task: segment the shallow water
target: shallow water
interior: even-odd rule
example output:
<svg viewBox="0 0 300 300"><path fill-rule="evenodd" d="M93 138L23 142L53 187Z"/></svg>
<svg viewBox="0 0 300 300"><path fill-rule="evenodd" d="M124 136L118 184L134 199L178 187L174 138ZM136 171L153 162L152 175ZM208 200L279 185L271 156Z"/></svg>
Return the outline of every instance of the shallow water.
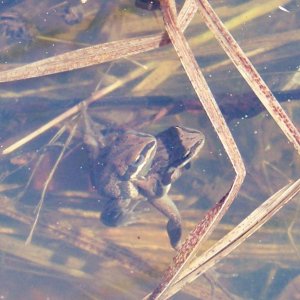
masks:
<svg viewBox="0 0 300 300"><path fill-rule="evenodd" d="M137 222L126 227L110 228L100 223L101 197L92 189L89 177L89 164L86 147L82 145L82 123L77 119L57 126L7 156L1 156L0 167L0 240L1 269L0 276L0 296L4 299L111 299L140 299L154 288L175 253L170 246L165 228L166 219L145 202L138 206ZM172 187L170 193L181 213L185 236L201 219L207 210L226 193L234 177L233 169L171 46L117 61L70 72L11 83L1 84L0 125L1 134L0 139L1 149L5 148L89 96L95 90L108 86L137 68L145 68L145 75L114 91L93 105L88 111L93 120L99 123L105 137L118 127L133 129L153 134L175 125L191 127L205 132L206 142L200 156ZM204 250L236 225L266 199L283 186L299 177L299 157L292 147L214 40L210 38L200 17L196 16L186 33L197 59L222 110L246 164L247 176L240 194L210 239L203 246ZM85 45L100 43L160 32L163 27L160 12L152 13L136 9L133 1L91 1L79 8L76 1L69 1L70 7L77 7L79 21L72 25L65 22L63 1L15 1L14 13L21 15L27 33L24 39L1 34L0 61L5 69L80 48ZM254 235L229 256L173 298L175 299L297 299L297 284L300 266L298 226L299 205L296 197ZM261 1L211 1L221 18L227 22L243 13L232 33L277 97L298 128L300 121L298 67L297 63L299 6L296 1L287 1L259 17L253 17L253 9L261 6ZM47 189L43 208L30 246L24 244L34 220L34 211L49 175L70 133L77 123L79 129L68 147ZM64 125L67 129L55 142L50 142ZM10 15L12 8L4 5L0 11ZM146 69L151 62L155 62L155 73ZM33 174L30 186L25 185Z"/></svg>

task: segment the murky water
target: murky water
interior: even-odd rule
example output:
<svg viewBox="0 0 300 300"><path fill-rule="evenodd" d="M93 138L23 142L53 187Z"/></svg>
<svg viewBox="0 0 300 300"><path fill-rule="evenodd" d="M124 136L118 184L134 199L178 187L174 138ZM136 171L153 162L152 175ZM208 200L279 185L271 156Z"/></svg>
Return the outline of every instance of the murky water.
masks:
<svg viewBox="0 0 300 300"><path fill-rule="evenodd" d="M1 258L0 299L129 299L141 299L156 286L175 253L170 245L165 227L168 220L144 200L136 209L136 223L123 227L107 227L98 221L104 198L92 188L90 180L90 163L86 147L83 143L83 124L80 118L69 118L29 141L8 155L1 155L0 168L0 254ZM138 69L145 70L142 75L107 94L89 107L88 114L100 127L106 143L110 143L110 135L118 129L124 128L155 134L171 126L179 125L200 130L206 135L206 141L200 155L172 186L169 194L176 204L182 216L184 236L201 220L207 210L227 193L234 177L234 171L171 46L167 46L158 50L79 70L10 83L1 83L0 126L0 144L2 150L31 133L89 96L95 91L112 85ZM207 30L198 14L187 30L186 35L231 130L246 164L247 176L239 195L217 229L203 246L204 250L229 231L266 199L289 182L297 179L300 173L298 155ZM4 3L0 8L0 61L4 70L90 45L157 33L164 29L160 11L148 12L135 8L134 1L99 1L89 0L85 5L75 1L16 1L12 4ZM297 299L299 274L299 207L297 196L245 243L201 277L177 295L173 299ZM299 92L299 66L297 62L299 43L299 4L295 1L282 1L280 8L275 0L263 5L260 1L210 1L279 100L298 128L300 123ZM24 246L36 216L35 211L44 191L45 198L31 244ZM48 179L58 159L58 166L51 180ZM67 141L76 125L77 129L66 148Z"/></svg>

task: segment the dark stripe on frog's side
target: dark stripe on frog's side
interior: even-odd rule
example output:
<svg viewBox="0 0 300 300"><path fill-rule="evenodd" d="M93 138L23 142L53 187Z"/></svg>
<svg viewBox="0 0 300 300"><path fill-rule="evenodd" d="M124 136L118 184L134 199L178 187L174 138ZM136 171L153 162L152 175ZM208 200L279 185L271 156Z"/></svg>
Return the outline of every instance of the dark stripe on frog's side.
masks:
<svg viewBox="0 0 300 300"><path fill-rule="evenodd" d="M151 204L169 219L167 225L167 230L172 247L178 249L180 244L182 229L180 214L175 204L169 196L167 195L172 183L182 174L183 170L190 164L191 160L195 159L202 148L204 144L205 138L201 132L193 129L175 126L177 127L171 127L156 135L157 143L157 148L151 169L145 178L140 178L134 181L138 187L141 194L144 195Z"/></svg>
<svg viewBox="0 0 300 300"><path fill-rule="evenodd" d="M133 176L135 173L139 176L141 176L145 175L150 167L152 160L154 156L150 152L152 150L151 149L155 147L156 142L152 141L147 144L140 153L139 156L136 161L135 161L128 165L128 168L122 179L126 181L126 180L130 180ZM150 156L149 157L149 153L150 153Z"/></svg>
<svg viewBox="0 0 300 300"><path fill-rule="evenodd" d="M154 136L147 134L134 131L126 131L113 141L112 144L104 149L96 161L93 172L93 181L99 193L104 196L103 204L103 208L100 220L106 225L115 227L116 226L125 225L132 222L134 218L133 211L136 205L136 199L141 197L136 186L131 182L135 178L147 174L156 150L156 140Z"/></svg>
<svg viewBox="0 0 300 300"><path fill-rule="evenodd" d="M104 194L108 197L123 198L134 197L134 195L127 194L132 190L127 188L127 183L133 178L148 171L147 169L150 165L154 156L156 145L156 140L153 136L142 133L131 131L127 131L119 137L109 146L102 149L100 154L94 163L92 173L92 181L100 194Z"/></svg>
<svg viewBox="0 0 300 300"><path fill-rule="evenodd" d="M177 127L171 127L164 131L160 133L156 136L158 143L158 148L157 152L159 156L157 160L155 158L153 164L155 168L154 172L158 172L160 175L162 184L166 186L175 181L180 176L183 171L183 167L190 168L190 161L196 157L200 151L204 143L204 135L200 132L196 130L188 128L181 127L175 126ZM159 155L159 150L165 156L163 159L162 155Z"/></svg>
<svg viewBox="0 0 300 300"><path fill-rule="evenodd" d="M177 126L175 127L171 127L156 135L157 143L157 148L155 156L149 172L145 177L134 180L139 188L142 195L143 195L147 198L156 198L168 193L171 184L179 178L186 166L189 167L191 160L195 159L203 146L205 139L204 135L199 131L192 129Z"/></svg>

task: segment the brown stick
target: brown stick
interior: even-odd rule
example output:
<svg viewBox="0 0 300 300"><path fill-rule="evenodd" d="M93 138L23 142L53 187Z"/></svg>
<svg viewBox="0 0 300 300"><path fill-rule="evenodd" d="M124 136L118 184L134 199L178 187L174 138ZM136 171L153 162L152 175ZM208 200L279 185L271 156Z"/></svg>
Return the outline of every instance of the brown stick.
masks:
<svg viewBox="0 0 300 300"><path fill-rule="evenodd" d="M25 67L18 68L4 72L0 72L0 81L10 81L33 77L50 74L53 74L53 70L45 71L51 65L51 61L58 57L60 59L54 64L60 66L63 60L72 57L76 57L81 51L77 50L51 58L39 61L35 63L24 66ZM5 148L2 152L3 156L9 154L30 141L51 128L56 125L79 112L83 103L79 103L58 116L13 144ZM103 89L97 92L86 100L84 100L86 105L88 105L98 99L106 95L123 84L141 75L145 71L141 70L137 70L126 76L124 80L120 80L114 84ZM197 10L194 0L187 0L181 10L178 18L180 25L185 30L195 14ZM151 50L151 47L159 47L163 42L170 43L169 39L165 32L157 36L151 41L150 37L143 38L138 40L144 40L145 48L143 51ZM103 44L104 50L107 46L107 51L111 51L113 54L115 50L114 42L112 43ZM101 45L79 49L90 51L96 47L100 47ZM33 69L37 69L33 76L29 75L35 70ZM59 70L54 68L56 73L60 72ZM67 65L66 61L63 65ZM151 66L147 68L151 70Z"/></svg>
<svg viewBox="0 0 300 300"><path fill-rule="evenodd" d="M197 257L181 275L179 279L166 294L165 297L168 298L175 294L178 291L182 289L184 285L193 281L223 258L227 256L260 228L270 219L285 205L299 193L300 189L300 178L295 182L287 185L278 191L269 198L254 211L231 231L225 236L217 242L209 249L199 257Z"/></svg>
<svg viewBox="0 0 300 300"><path fill-rule="evenodd" d="M148 299L155 299L162 298L166 290L178 277L183 267L189 263L199 248L204 239L212 232L234 200L241 186L245 176L245 169L243 161L231 133L215 100L203 75L186 40L181 31L178 25L176 16L172 8L174 4L173 0L161 0L161 7L167 32L172 43L191 82L200 100L230 159L236 172L236 177L230 190L225 197L214 206L200 223L195 228L184 243L179 252L174 259L174 264L165 272L161 283L154 291Z"/></svg>
<svg viewBox="0 0 300 300"><path fill-rule="evenodd" d="M66 111L40 127L11 145L7 147L2 151L2 155L7 155L29 142L41 134L45 132L51 128L71 117L77 113L81 111L83 105L87 106L92 103L98 100L127 83L143 75L146 71L141 68L137 68L129 74L110 85L96 92L89 97L78 104L72 107ZM154 67L149 65L149 71Z"/></svg>
<svg viewBox="0 0 300 300"><path fill-rule="evenodd" d="M225 27L210 5L207 0L195 0L197 3L202 16L204 19L206 24L213 33L218 41L244 78L281 129L300 154L300 136L299 132L280 105L268 87L233 37Z"/></svg>
<svg viewBox="0 0 300 300"><path fill-rule="evenodd" d="M28 64L24 66L13 69L0 72L0 82L6 82L44 76L86 67L123 58L155 49L170 43L169 39L165 31L158 34L149 36L129 39L100 44L72 51L59 55ZM188 0L189 3L183 7L179 15L179 19L180 27L184 30L189 24L198 9L193 0Z"/></svg>

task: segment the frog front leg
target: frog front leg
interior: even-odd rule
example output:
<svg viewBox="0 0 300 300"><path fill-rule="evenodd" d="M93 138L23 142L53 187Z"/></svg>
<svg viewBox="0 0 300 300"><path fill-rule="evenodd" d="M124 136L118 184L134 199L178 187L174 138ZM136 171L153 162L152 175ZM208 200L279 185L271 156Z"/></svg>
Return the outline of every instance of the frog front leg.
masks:
<svg viewBox="0 0 300 300"><path fill-rule="evenodd" d="M152 205L169 219L166 227L170 242L171 246L175 249L178 250L180 246L181 242L180 244L182 233L182 228L181 217L179 212L175 204L172 200L168 195L164 195L163 197L159 198L148 198L148 202L152 204Z"/></svg>
<svg viewBox="0 0 300 300"><path fill-rule="evenodd" d="M88 114L86 105L83 105L81 111L81 115L83 126L83 139L84 143L87 147L89 152L90 159L95 160L98 156L100 152L100 149L104 147L105 146L104 139L101 133L101 130L100 125L93 121L89 115Z"/></svg>
<svg viewBox="0 0 300 300"><path fill-rule="evenodd" d="M104 139L101 133L100 125L93 121L89 115L87 111L87 106L83 101L82 105L80 119L81 117L82 129L82 133L84 145L88 148L87 149L89 159L90 179L93 187L97 187L98 184L96 180L97 176L98 168L96 161L101 151L104 147Z"/></svg>

